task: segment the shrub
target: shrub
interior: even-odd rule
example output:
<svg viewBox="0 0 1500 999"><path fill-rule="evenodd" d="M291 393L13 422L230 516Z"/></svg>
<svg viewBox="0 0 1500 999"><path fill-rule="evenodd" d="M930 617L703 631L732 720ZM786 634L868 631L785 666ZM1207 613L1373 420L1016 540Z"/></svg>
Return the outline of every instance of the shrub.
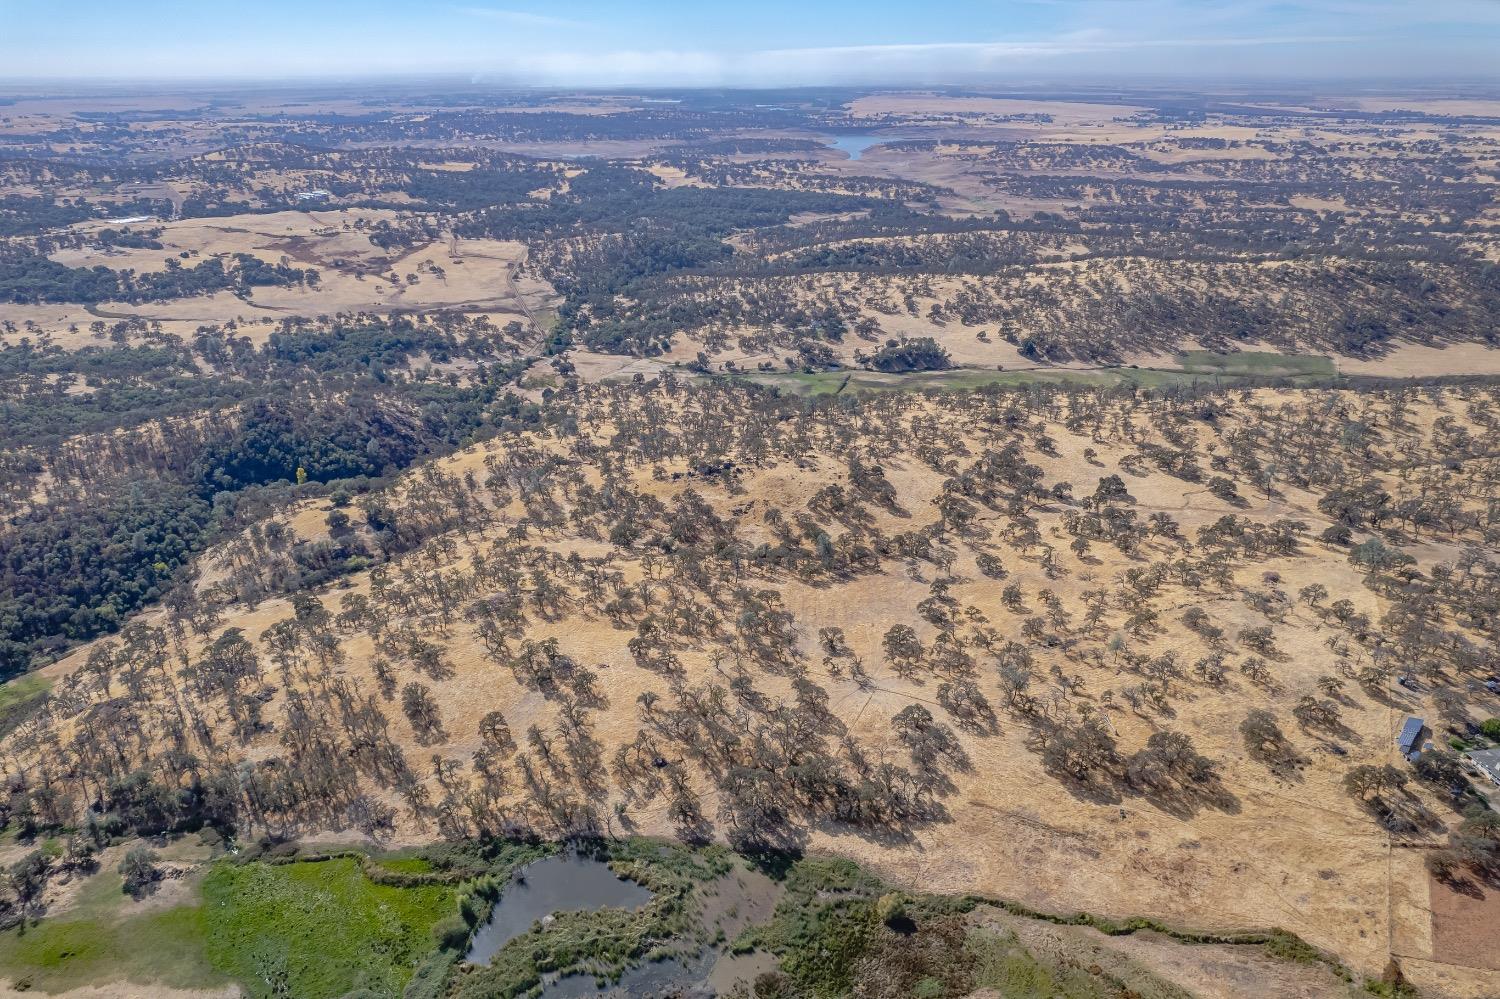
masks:
<svg viewBox="0 0 1500 999"><path fill-rule="evenodd" d="M944 370L952 367L951 357L946 350L929 336L911 339L891 340L868 359L869 365L879 371L896 373L901 372L935 370Z"/></svg>
<svg viewBox="0 0 1500 999"><path fill-rule="evenodd" d="M157 854L143 846L137 846L130 850L117 867L122 879L122 891L138 899L145 896L162 875L156 866Z"/></svg>
<svg viewBox="0 0 1500 999"><path fill-rule="evenodd" d="M904 896L898 892L890 892L880 897L877 903L876 912L878 918L887 925L892 925L906 918L906 904Z"/></svg>

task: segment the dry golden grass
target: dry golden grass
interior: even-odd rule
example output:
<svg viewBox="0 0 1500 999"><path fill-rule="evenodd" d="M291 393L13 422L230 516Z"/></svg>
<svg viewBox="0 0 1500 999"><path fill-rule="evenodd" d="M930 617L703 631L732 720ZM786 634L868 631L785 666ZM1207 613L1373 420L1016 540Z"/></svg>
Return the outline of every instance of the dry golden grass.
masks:
<svg viewBox="0 0 1500 999"><path fill-rule="evenodd" d="M1220 691L1183 683L1169 718L1138 713L1102 696L1130 679L1108 665L1058 659L1081 683L1079 697L1100 706L1127 751L1162 726L1189 734L1200 752L1217 761L1233 804L1178 813L1132 796L1111 799L1079 794L1047 773L1029 747L1030 726L1003 714L996 735L961 735L974 768L955 775L948 820L920 829L911 841L884 841L828 825L812 829L808 846L853 857L913 890L992 893L1050 910L1151 917L1218 931L1282 926L1335 953L1363 974L1378 974L1392 951L1411 959L1413 977L1441 986L1429 933L1426 907L1404 893L1422 873L1420 850L1400 850L1340 788L1341 777L1353 765L1393 761L1393 735L1406 712L1426 712L1419 696L1386 705L1353 688L1344 713L1346 757L1335 757L1290 723L1290 707L1339 663L1324 641L1335 631L1308 608L1298 608L1277 629L1276 686L1265 690L1236 676ZM911 622L926 641L933 633L912 611L928 593L933 570L895 561L879 571L830 586L767 578L795 619L812 678L827 690L832 710L871 754L897 754L889 719L906 704L926 704L941 718L931 679L900 677L882 662L881 635L894 622ZM411 757L468 759L479 746L478 722L489 710L502 709L515 733L558 726L557 707L486 656L466 624L439 640L456 673L431 685L447 737L434 746L419 745L394 704L392 731ZM1175 622L1183 607L1201 603L1228 634L1263 621L1235 593L1261 588L1263 574L1275 572L1287 593L1316 581L1378 621L1386 605L1340 555L1311 542L1301 555L1255 560L1236 569L1234 589L1207 599L1169 585L1161 603L1167 630L1153 637L1127 637L1127 645L1143 655L1175 650L1190 660L1205 649ZM597 671L608 705L592 717L606 760L641 728L635 699L647 690L669 699L667 683L636 665L624 644L633 632L582 610L554 620L533 619L527 638L556 638L565 654ZM770 537L763 514L799 511L818 488L846 474L837 456L804 453L748 470L732 493L713 481L660 479L641 468L632 486L669 502L691 484L750 546ZM1139 514L1170 512L1185 536L1231 512L1260 522L1295 516L1315 534L1329 522L1316 508L1317 494L1288 487L1280 497L1233 506L1164 473L1123 473ZM1083 590L1103 585L1133 564L1098 544L1086 559L1061 555L1062 575L1051 579L1020 551L1006 550L1004 560L1034 608L1039 589L1051 588L1076 615ZM1057 454L1028 453L1045 471L1044 479L1086 484L1119 466L1131 448L1123 439L1096 439L1049 422ZM1296 779L1276 779L1245 754L1236 726L1251 706L1274 709L1310 761ZM928 522L943 477L911 457L882 462L911 519L876 511L876 526L892 533ZM1000 584L984 579L961 543L953 595L1009 636L1023 617L1000 602ZM530 534L531 542L555 553L606 557L633 582L649 573L640 557L564 530ZM563 445L547 435L529 435L477 447L437 463L447 475L485 474L486 461L523 447L554 453ZM816 665L813 636L824 626L840 626L871 677L862 683ZM368 634L347 634L335 672L371 691L374 649ZM285 599L233 609L222 625L242 628L254 645L264 629L292 613ZM632 830L671 835L665 801L629 802ZM454 551L438 560L444 571L462 573L469 558L494 540L451 536ZM309 504L289 518L298 536L319 536L324 507ZM704 651L681 651L694 684L717 679ZM331 612L345 595L370 592L363 572L321 598ZM786 678L757 673L756 686L773 702L791 695ZM1264 408L1309 401L1297 393L1263 391L1248 397ZM274 733L234 751L253 761L279 752ZM1413 433L1425 433L1442 411L1420 400L1411 413ZM500 532L526 516L519 496L493 512ZM1455 557L1459 544L1435 543L1418 550L1424 565ZM1063 550L1066 541L1053 514L1040 513L1044 541ZM85 648L46 671L55 680L77 669L89 653ZM432 834L423 825L403 819L396 838L416 841ZM916 410L960 433L938 402ZM1500 983L1481 970L1462 971L1464 982ZM268 718L280 715L281 695L268 704ZM628 800L615 789L606 804Z"/></svg>
<svg viewBox="0 0 1500 999"><path fill-rule="evenodd" d="M448 239L390 253L371 243L364 227L396 216L389 210L319 210L182 220L160 223L162 249L66 249L55 252L52 258L73 267L101 266L145 272L164 270L169 258L189 267L215 256L249 254L269 263L316 269L320 278L316 287L260 287L247 300L228 292L158 302L132 303L13 305L0 306L0 318L14 323L17 331L0 335L7 343L45 335L68 350L98 342L92 324L133 320L160 323L163 332L190 342L198 327L236 322L253 342L261 343L283 319L312 319L344 313L383 315L445 311L490 318L500 328L513 320L528 325L534 315L556 305L557 297L549 284L524 271L528 248L520 242L483 239L458 241L456 256ZM105 227L106 223L90 223L80 227L85 232Z"/></svg>

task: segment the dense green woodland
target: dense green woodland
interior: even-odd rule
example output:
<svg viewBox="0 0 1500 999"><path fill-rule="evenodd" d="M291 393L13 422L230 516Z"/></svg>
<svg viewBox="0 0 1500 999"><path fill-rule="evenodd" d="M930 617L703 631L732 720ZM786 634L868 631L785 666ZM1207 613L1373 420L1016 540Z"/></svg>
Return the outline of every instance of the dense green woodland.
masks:
<svg viewBox="0 0 1500 999"><path fill-rule="evenodd" d="M164 271L137 273L104 267L80 268L65 266L35 252L16 252L0 249L0 301L24 304L70 302L92 304L108 301L141 302L191 297L228 290L249 295L255 287L305 285L316 287L319 278L314 270L267 263L249 254L235 254L225 259L211 258L185 268L178 259L168 257Z"/></svg>
<svg viewBox="0 0 1500 999"><path fill-rule="evenodd" d="M108 216L123 217L151 215L170 210L170 203L140 199L122 204L116 203L106 205L81 198L67 199L12 194L0 198L0 237L20 236L50 229L61 228L81 222Z"/></svg>
<svg viewBox="0 0 1500 999"><path fill-rule="evenodd" d="M72 355L30 347L0 349L0 375L10 384L67 369L106 385L88 394L36 393L8 397L0 406L3 445L49 454L73 434L95 434L170 417L217 411L210 419L167 425L165 441L145 439L126 449L76 496L65 492L13 515L0 535L0 675L27 670L33 658L118 628L126 616L160 598L170 584L181 579L189 558L222 531L247 521L235 497L255 492L254 516L292 493L300 477L312 487L348 479L359 489L426 456L448 452L521 407L505 398L512 371L508 348L470 336L461 338L429 324L401 322L315 332L288 327L255 351L210 338L199 344L199 353L220 359L223 378L190 377L182 348L93 348ZM414 380L399 371L415 355L472 357L492 364L474 385ZM376 531L371 548L351 537L332 563L310 551L298 586L325 579L355 559L381 558L388 546ZM22 462L6 472L24 490L42 465Z"/></svg>
<svg viewBox="0 0 1500 999"><path fill-rule="evenodd" d="M43 507L12 521L0 542L0 670L6 676L26 670L30 654L117 629L129 614L156 600L199 546L211 518L210 504L181 484L144 479L135 481L101 506L91 502Z"/></svg>

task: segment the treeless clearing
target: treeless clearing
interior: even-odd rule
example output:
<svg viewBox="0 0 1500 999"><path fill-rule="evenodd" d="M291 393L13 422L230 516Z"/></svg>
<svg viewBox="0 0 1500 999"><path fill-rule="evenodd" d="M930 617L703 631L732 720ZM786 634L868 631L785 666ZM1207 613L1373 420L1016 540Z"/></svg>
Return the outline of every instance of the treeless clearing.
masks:
<svg viewBox="0 0 1500 999"><path fill-rule="evenodd" d="M9 341L46 334L69 350L95 342L88 327L99 321L137 320L162 324L164 331L189 340L199 326L237 322L257 344L270 332L263 320L308 319L342 313L389 314L443 311L492 316L500 327L513 320L529 323L529 316L555 306L556 294L546 282L523 272L528 248L518 241L459 240L456 258L448 239L393 254L372 244L362 227L393 216L391 212L361 210L275 213L151 224L140 228L161 228L162 249L68 249L57 251L52 258L75 267L103 266L144 272L164 270L170 258L187 267L214 255L250 254L270 264L290 260L293 266L314 268L321 278L315 287L261 287L246 299L229 292L158 302L130 303L106 302L94 307L62 305L6 305L0 315L19 326Z"/></svg>
<svg viewBox="0 0 1500 999"><path fill-rule="evenodd" d="M1500 349L1476 343L1437 347L1409 344L1398 345L1379 359L1336 358L1339 371L1344 374L1395 377L1431 376L1435 375L1500 374Z"/></svg>
<svg viewBox="0 0 1500 999"><path fill-rule="evenodd" d="M1500 891L1493 886L1469 883L1457 889L1431 878L1428 883L1432 923L1432 947L1430 958L1436 962L1500 972L1500 952L1496 948L1496 941L1500 939Z"/></svg>
<svg viewBox="0 0 1500 999"><path fill-rule="evenodd" d="M1488 117L1500 116L1500 100L1486 99L1436 97L1428 95L1410 95L1408 96L1355 98L1351 105L1363 111L1385 111L1418 110L1442 115ZM1350 102L1340 101L1331 102L1336 106L1350 106Z"/></svg>
<svg viewBox="0 0 1500 999"><path fill-rule="evenodd" d="M1150 929L1122 936L1107 936L1092 928L1080 926L1057 926L995 914L984 914L981 922L1016 934L1020 941L1038 953L1064 955L1081 966L1102 965L1114 976L1128 980L1135 970L1150 972L1203 999L1235 999L1251 995L1272 999L1319 999L1356 992L1323 967L1298 965L1268 957L1260 949L1228 945L1201 944L1187 947Z"/></svg>

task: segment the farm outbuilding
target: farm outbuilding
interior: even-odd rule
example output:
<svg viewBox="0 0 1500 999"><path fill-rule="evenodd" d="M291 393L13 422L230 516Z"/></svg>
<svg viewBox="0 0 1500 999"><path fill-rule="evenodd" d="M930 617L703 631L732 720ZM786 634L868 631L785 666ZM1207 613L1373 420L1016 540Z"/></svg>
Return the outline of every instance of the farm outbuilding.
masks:
<svg viewBox="0 0 1500 999"><path fill-rule="evenodd" d="M1418 750L1425 728L1425 724L1421 718L1413 716L1408 718L1403 725L1397 738L1398 748L1403 757L1410 759Z"/></svg>

